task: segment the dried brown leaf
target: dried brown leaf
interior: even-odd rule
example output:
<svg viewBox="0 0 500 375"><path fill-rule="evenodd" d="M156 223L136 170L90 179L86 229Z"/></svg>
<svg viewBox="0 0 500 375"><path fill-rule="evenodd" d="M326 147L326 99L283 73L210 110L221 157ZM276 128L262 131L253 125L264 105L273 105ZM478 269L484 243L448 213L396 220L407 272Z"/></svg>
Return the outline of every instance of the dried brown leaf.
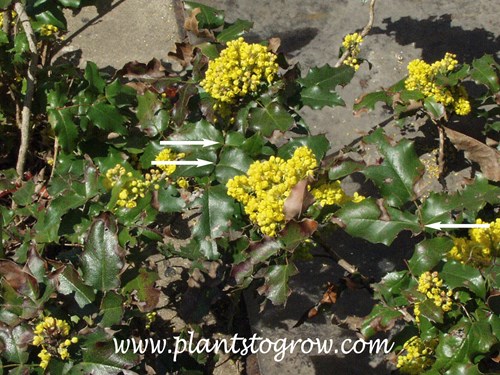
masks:
<svg viewBox="0 0 500 375"><path fill-rule="evenodd" d="M285 217L287 221L299 216L307 207L311 205L314 200L314 198L307 188L309 181L305 179L298 182L291 190L290 194L285 201L284 205L284 209Z"/></svg>
<svg viewBox="0 0 500 375"><path fill-rule="evenodd" d="M479 165L484 176L490 180L495 181L500 181L500 152L475 139L457 131L444 127L447 136L457 149L465 152L465 156Z"/></svg>

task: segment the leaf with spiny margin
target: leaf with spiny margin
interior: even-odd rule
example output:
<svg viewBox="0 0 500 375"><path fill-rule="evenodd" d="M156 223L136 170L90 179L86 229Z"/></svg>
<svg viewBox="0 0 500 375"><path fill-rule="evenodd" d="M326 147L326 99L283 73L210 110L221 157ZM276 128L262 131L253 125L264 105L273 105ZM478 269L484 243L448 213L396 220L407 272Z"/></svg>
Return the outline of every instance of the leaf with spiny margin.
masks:
<svg viewBox="0 0 500 375"><path fill-rule="evenodd" d="M125 121L124 117L120 113L117 108L109 104L101 102L95 104L90 107L87 113L87 116L92 123L99 128L108 132L114 132L121 135L125 135L127 132L126 128L123 125Z"/></svg>
<svg viewBox="0 0 500 375"><path fill-rule="evenodd" d="M500 70L500 66L494 59L491 55L485 55L478 59L475 59L472 63L471 77L478 83L485 84L493 93L497 93L500 89L500 86L498 74L498 70Z"/></svg>
<svg viewBox="0 0 500 375"><path fill-rule="evenodd" d="M216 38L218 42L225 43L229 41L234 40L242 36L245 32L250 30L253 26L253 22L247 20L237 19L234 23L229 26L225 28L219 33L217 34Z"/></svg>
<svg viewBox="0 0 500 375"><path fill-rule="evenodd" d="M101 302L100 310L100 314L102 317L101 321L98 324L103 327L110 327L121 322L124 310L123 305L123 297L118 294L114 292L107 292L103 298Z"/></svg>
<svg viewBox="0 0 500 375"><path fill-rule="evenodd" d="M292 262L285 265L273 265L268 267L265 274L265 284L258 288L259 294L264 295L275 305L280 305L284 304L291 293L291 290L288 283L290 278L299 272L297 268Z"/></svg>
<svg viewBox="0 0 500 375"><path fill-rule="evenodd" d="M393 102L392 97L387 91L378 91L376 92L368 93L358 98L355 103L353 107L354 111L359 114L364 110L375 110L375 105L379 102L384 102L387 106L391 106Z"/></svg>
<svg viewBox="0 0 500 375"><path fill-rule="evenodd" d="M192 1L184 1L185 9L191 12L197 8L200 8L200 13L195 16L198 22L198 27L201 29L205 28L210 29L214 29L219 27L224 24L224 11L216 9L200 3Z"/></svg>
<svg viewBox="0 0 500 375"><path fill-rule="evenodd" d="M345 104L337 92L334 91L337 85L344 86L349 83L354 75L354 69L348 66L344 65L336 68L326 64L322 67L311 68L305 77L297 79L297 82L302 85L302 89L300 93L302 104L310 107L314 109L319 109L325 106L344 106Z"/></svg>
<svg viewBox="0 0 500 375"><path fill-rule="evenodd" d="M349 202L342 207L336 214L346 225L345 231L353 236L363 238L373 243L381 243L389 246L401 231L408 230L417 233L421 231L421 227L418 223L418 218L414 215L408 212L399 210L395 208L383 204L384 213L381 208L373 198L369 198L357 203Z"/></svg>
<svg viewBox="0 0 500 375"><path fill-rule="evenodd" d="M148 137L153 137L167 130L170 118L168 111L162 108L163 104L156 94L150 91L147 91L142 95L137 96L138 103L136 115L139 121L139 125Z"/></svg>
<svg viewBox="0 0 500 375"><path fill-rule="evenodd" d="M32 338L33 336L32 331L25 323L12 328L7 326L1 325L0 328L0 342L2 349L2 356L8 361L20 365L27 363L29 354L28 347L32 342ZM25 374L29 372L21 372Z"/></svg>
<svg viewBox="0 0 500 375"><path fill-rule="evenodd" d="M89 234L82 253L80 257L81 263L82 276L85 283L101 291L106 291L120 287L120 280L119 276L125 263L124 254L118 243L116 221L110 214L102 214L99 218L95 219L90 229Z"/></svg>
<svg viewBox="0 0 500 375"><path fill-rule="evenodd" d="M64 152L69 154L73 152L76 145L76 141L78 137L78 128L73 119L73 112L72 108L67 108L57 109L51 108L47 110L48 118L49 122L53 128L59 142Z"/></svg>
<svg viewBox="0 0 500 375"><path fill-rule="evenodd" d="M403 314L398 310L394 308L389 307L382 305L376 305L369 314L364 320L361 327L361 334L368 338L374 335L378 332L384 332L390 330L394 325L397 320L403 317Z"/></svg>
<svg viewBox="0 0 500 375"><path fill-rule="evenodd" d="M198 239L215 239L224 236L231 227L232 218L235 211L235 203L233 199L227 195L227 191L224 185L209 186L204 192L202 197L198 200L201 205L201 214L196 226L193 231L193 236Z"/></svg>
<svg viewBox="0 0 500 375"><path fill-rule="evenodd" d="M414 275L419 275L433 268L440 263L453 246L453 240L447 237L434 237L436 238L426 239L415 246L415 250L412 257L408 262L409 268Z"/></svg>
<svg viewBox="0 0 500 375"><path fill-rule="evenodd" d="M253 161L241 148L225 147L220 155L220 159L216 166L215 170L215 174L218 181L223 184L226 184L228 180L238 175L245 175Z"/></svg>
<svg viewBox="0 0 500 375"><path fill-rule="evenodd" d="M448 261L443 267L442 271L440 272L440 276L448 287L452 289L455 288L467 288L481 298L485 298L487 289L486 286L486 281L479 270L469 265L454 261Z"/></svg>
<svg viewBox="0 0 500 375"><path fill-rule="evenodd" d="M305 146L311 149L317 160L318 164L319 164L329 149L330 144L327 138L324 135L320 134L318 135L303 137L298 137L291 140L283 146L279 148L278 152L278 156L285 159L290 159L293 155L295 150L299 147Z"/></svg>
<svg viewBox="0 0 500 375"><path fill-rule="evenodd" d="M391 145L381 128L370 135L364 138L364 141L371 144L375 144L384 158L382 164L374 166L367 167L362 173L373 181L378 188L388 204L394 207L400 207L406 204L408 201L416 199L416 195L414 191L414 185L422 176L424 168L415 151L413 142L404 139L395 145Z"/></svg>
<svg viewBox="0 0 500 375"><path fill-rule="evenodd" d="M258 107L250 109L249 116L249 128L256 132L261 132L262 136L268 137L276 130L284 132L290 129L295 123L294 119L288 111L280 104L276 102L271 102L263 107Z"/></svg>
<svg viewBox="0 0 500 375"><path fill-rule="evenodd" d="M57 288L58 292L64 295L68 295L74 292L75 293L74 298L79 307L82 308L88 304L91 304L95 298L95 294L93 289L89 285L85 285L83 281L79 275L76 271L72 266L69 265L65 267L63 272L58 275L57 280L58 281Z"/></svg>

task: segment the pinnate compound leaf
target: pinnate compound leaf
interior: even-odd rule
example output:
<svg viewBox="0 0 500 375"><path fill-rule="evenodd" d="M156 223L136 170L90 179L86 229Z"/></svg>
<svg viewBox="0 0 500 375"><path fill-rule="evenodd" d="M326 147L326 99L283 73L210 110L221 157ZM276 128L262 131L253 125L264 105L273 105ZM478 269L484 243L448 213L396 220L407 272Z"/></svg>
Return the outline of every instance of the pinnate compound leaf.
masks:
<svg viewBox="0 0 500 375"><path fill-rule="evenodd" d="M249 113L249 127L256 132L259 132L266 137L270 136L275 130L284 132L290 129L295 123L293 118L289 112L280 104L276 102L271 102L263 107L252 108Z"/></svg>
<svg viewBox="0 0 500 375"><path fill-rule="evenodd" d="M124 254L118 243L116 222L113 217L107 214L103 214L93 222L81 257L81 266L83 279L86 284L91 286L100 291L107 291L116 288L120 286L120 280L119 276L124 264Z"/></svg>
<svg viewBox="0 0 500 375"><path fill-rule="evenodd" d="M362 173L372 180L377 186L389 205L396 207L401 207L409 201L416 199L416 195L414 191L414 185L422 176L424 168L415 151L413 142L404 139L395 145L391 145L381 128L365 138L365 142L375 144L378 148L384 159L381 165L367 167Z"/></svg>
<svg viewBox="0 0 500 375"><path fill-rule="evenodd" d="M416 233L420 232L421 229L416 216L408 212L401 211L383 204L378 204L373 198L369 198L357 203L348 203L335 214L347 225L345 229L350 235L363 238L373 243L381 243L389 246L401 231L406 230L410 230Z"/></svg>
<svg viewBox="0 0 500 375"><path fill-rule="evenodd" d="M302 86L300 94L303 105L307 105L314 109L318 109L327 106L345 106L344 101L340 98L339 94L334 91L337 85L343 86L350 82L354 74L354 69L346 65L336 68L327 64L322 67L318 67L310 69L306 76L297 80Z"/></svg>
<svg viewBox="0 0 500 375"><path fill-rule="evenodd" d="M274 305L280 305L284 304L291 293L291 290L288 284L290 277L298 273L298 268L292 263L284 265L277 265L269 266L265 275L265 284L257 289L261 295L265 295Z"/></svg>

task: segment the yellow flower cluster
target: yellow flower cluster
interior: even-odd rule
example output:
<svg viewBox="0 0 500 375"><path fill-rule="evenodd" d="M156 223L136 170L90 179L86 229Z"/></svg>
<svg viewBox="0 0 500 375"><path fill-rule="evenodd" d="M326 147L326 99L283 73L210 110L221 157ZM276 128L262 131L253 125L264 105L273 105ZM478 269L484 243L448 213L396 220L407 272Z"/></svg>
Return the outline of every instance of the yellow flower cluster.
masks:
<svg viewBox="0 0 500 375"><path fill-rule="evenodd" d="M357 57L360 52L360 44L364 41L360 34L356 33L352 33L354 34L349 34L345 36L342 44L345 50L349 51L349 55L343 62L343 64L353 67L356 70L358 70L360 65L359 64Z"/></svg>
<svg viewBox="0 0 500 375"><path fill-rule="evenodd" d="M146 329L150 329L151 328L151 324L155 321L157 316L157 312L153 311L146 314L146 322L145 327Z"/></svg>
<svg viewBox="0 0 500 375"><path fill-rule="evenodd" d="M470 239L464 238L453 238L454 246L448 254L449 258L454 259L463 263L469 263L476 267L486 267L491 265L493 258L497 256L500 252L500 219L496 219L496 221L490 223L490 228L473 228L469 230L469 235ZM481 224L484 222L480 219L476 219L476 224Z"/></svg>
<svg viewBox="0 0 500 375"><path fill-rule="evenodd" d="M274 237L281 229L285 221L284 203L292 188L301 180L312 175L314 170L317 166L317 162L312 150L306 147L298 147L292 157L287 160L272 155L268 161L257 161L251 164L246 174L237 176L227 182L228 194L244 205L245 214L249 215L250 221L258 225L263 234Z"/></svg>
<svg viewBox="0 0 500 375"><path fill-rule="evenodd" d="M453 292L450 290L447 291L446 288L442 288L443 282L439 277L439 275L437 271L431 272L427 271L420 276L418 282L418 286L417 290L428 298L432 300L436 306L441 308L444 312L450 311L452 306L452 301L451 297ZM414 311L417 323L419 322L420 310L419 302L415 306Z"/></svg>
<svg viewBox="0 0 500 375"><path fill-rule="evenodd" d="M463 86L449 87L440 86L436 81L436 77L439 73L444 75L455 70L458 64L455 54L446 53L444 58L431 64L419 59L413 60L409 63L407 68L409 73L408 77L405 81L405 88L408 90L420 90L425 97L433 97L436 101L446 107L450 107L459 115L467 115L471 109L466 90Z"/></svg>
<svg viewBox="0 0 500 375"><path fill-rule="evenodd" d="M15 20L14 20L17 15L17 11L16 13L13 9L11 12L11 25L14 26L15 24ZM3 16L3 12L0 12L0 28L3 28L4 19Z"/></svg>
<svg viewBox="0 0 500 375"><path fill-rule="evenodd" d="M401 353L397 359L397 367L402 373L416 375L423 373L426 369L432 365L433 361L432 356L437 345L437 341L435 340L428 342L423 342L419 336L413 336L403 344L403 350L407 353L403 355Z"/></svg>
<svg viewBox="0 0 500 375"><path fill-rule="evenodd" d="M255 92L262 83L271 83L278 72L278 64L275 62L277 57L274 53L268 52L265 46L258 44L248 44L241 38L231 41L227 43L227 48L222 51L219 57L209 62L205 78L200 84L213 98L223 103L234 104L239 97L243 97L250 92Z"/></svg>
<svg viewBox="0 0 500 375"><path fill-rule="evenodd" d="M157 190L161 187L157 182L161 180L162 176L160 171L157 169L151 169L150 172L144 175L144 179L140 178L134 179L132 172L126 172L125 168L118 163L114 168L109 169L106 173L106 184L111 188L119 182L123 182L123 186L118 195L117 205L121 207L132 208L137 207L137 200L140 198L144 198L147 191L151 188Z"/></svg>
<svg viewBox="0 0 500 375"><path fill-rule="evenodd" d="M42 36L49 37L55 34L59 31L58 27L55 26L50 24L43 24L40 29L40 33Z"/></svg>
<svg viewBox="0 0 500 375"><path fill-rule="evenodd" d="M40 366L45 369L48 365L50 360L53 356L58 356L62 361L69 358L68 348L71 344L75 344L79 341L77 337L68 338L70 330L70 326L66 321L54 318L49 316L44 318L43 321L36 325L34 332L35 335L32 342L33 346L41 346L42 348L38 356L40 359Z"/></svg>
<svg viewBox="0 0 500 375"><path fill-rule="evenodd" d="M169 148L165 148L156 156L155 160L158 161L171 161L180 159L184 157L185 157L185 153L176 153L170 149ZM175 172L176 168L176 165L159 165L158 167L166 173L166 175L170 175Z"/></svg>
<svg viewBox="0 0 500 375"><path fill-rule="evenodd" d="M348 196L342 189L340 181L333 181L335 182L327 183L323 184L311 190L311 193L319 204L322 206L331 205L341 205L349 201L354 201L352 202L358 203L365 199L365 197L355 192L352 197Z"/></svg>

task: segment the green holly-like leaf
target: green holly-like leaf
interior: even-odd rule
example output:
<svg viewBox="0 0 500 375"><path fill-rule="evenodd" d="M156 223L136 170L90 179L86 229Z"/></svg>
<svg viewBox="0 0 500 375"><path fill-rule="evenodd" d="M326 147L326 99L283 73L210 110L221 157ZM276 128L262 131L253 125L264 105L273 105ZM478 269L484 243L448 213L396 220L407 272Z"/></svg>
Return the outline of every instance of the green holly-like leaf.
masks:
<svg viewBox="0 0 500 375"><path fill-rule="evenodd" d="M497 93L500 89L500 85L499 81L498 72L500 69L500 65L494 60L493 56L489 55L485 55L478 59L475 59L472 63L471 77L477 82L486 85L490 89L492 93Z"/></svg>
<svg viewBox="0 0 500 375"><path fill-rule="evenodd" d="M53 128L55 133L62 148L64 152L69 154L74 151L76 145L76 141L78 137L78 129L77 125L73 122L73 111L71 108L53 109L52 108L47 110L49 122Z"/></svg>
<svg viewBox="0 0 500 375"><path fill-rule="evenodd" d="M328 170L328 178L331 180L337 180L342 178L355 172L360 171L365 167L364 163L357 162L350 160L344 160L333 166Z"/></svg>
<svg viewBox="0 0 500 375"><path fill-rule="evenodd" d="M84 78L88 83L90 88L94 90L99 94L103 94L106 83L99 72L97 65L95 63L88 61L84 73Z"/></svg>
<svg viewBox="0 0 500 375"><path fill-rule="evenodd" d="M120 350L121 339L115 337L118 350L116 350L114 340L107 335L102 331L97 331L86 336L84 340L79 344L82 348L83 357L81 361L69 370L68 375L87 374L103 374L116 375L120 374L129 375L137 375L137 373L128 369L133 367L139 363L139 354L134 353L130 340L123 339L124 343L123 350Z"/></svg>
<svg viewBox="0 0 500 375"><path fill-rule="evenodd" d="M249 113L249 128L255 132L259 132L266 137L270 136L275 130L278 130L284 132L290 129L295 123L293 118L289 112L280 104L276 102L271 102L266 105L267 106L252 108Z"/></svg>
<svg viewBox="0 0 500 375"><path fill-rule="evenodd" d="M227 195L226 187L222 185L208 187L199 201L201 213L199 220L193 231L193 237L200 239L215 239L224 236L229 230L231 226L232 217L235 211L235 203L233 199Z"/></svg>
<svg viewBox="0 0 500 375"><path fill-rule="evenodd" d="M64 295L68 295L74 292L75 293L74 298L79 307L83 308L85 306L92 303L95 298L95 294L93 289L89 286L84 284L82 279L76 271L72 266L67 266L62 273L59 274L57 278L58 282L58 287L57 285L58 292Z"/></svg>
<svg viewBox="0 0 500 375"><path fill-rule="evenodd" d="M225 28L219 33L218 33L216 38L218 42L222 43L226 43L229 41L234 40L242 36L245 32L250 30L253 26L253 22L241 19L237 19L234 23L229 26Z"/></svg>
<svg viewBox="0 0 500 375"><path fill-rule="evenodd" d="M0 326L0 342L2 349L2 355L7 361L21 365L27 363L29 354L28 347L32 342L32 334L31 330L28 326L23 324L24 325L18 325L13 328L5 326Z"/></svg>
<svg viewBox="0 0 500 375"><path fill-rule="evenodd" d="M409 267L413 274L418 275L434 268L453 247L453 241L447 237L436 237L434 238L425 240L416 245L414 253L412 257L409 261Z"/></svg>
<svg viewBox="0 0 500 375"><path fill-rule="evenodd" d="M99 128L108 132L114 132L123 135L127 133L126 129L123 125L125 120L116 107L102 102L97 103L90 107L87 113L88 118Z"/></svg>
<svg viewBox="0 0 500 375"><path fill-rule="evenodd" d="M217 180L222 184L226 184L228 180L238 175L244 175L247 171L253 161L244 151L238 148L228 148L224 148L224 149L220 156L220 159L216 167L215 172Z"/></svg>
<svg viewBox="0 0 500 375"><path fill-rule="evenodd" d="M353 236L364 238L373 243L382 243L389 246L399 233L404 230L410 230L416 233L420 232L421 229L416 216L406 211L400 211L383 203L381 207L373 198L369 198L357 203L350 202L337 212L336 216L342 220L346 225L345 231Z"/></svg>
<svg viewBox="0 0 500 375"><path fill-rule="evenodd" d="M282 158L287 159L291 158L296 148L300 147L305 146L311 149L317 160L319 164L329 149L330 145L329 141L325 136L320 134L320 135L311 136L303 137L298 137L293 139L283 146L279 148L278 152L278 156Z"/></svg>
<svg viewBox="0 0 500 375"><path fill-rule="evenodd" d="M133 105L135 102L137 97L136 92L132 87L121 84L117 78L110 84L105 87L105 95L107 100L114 106L120 108Z"/></svg>
<svg viewBox="0 0 500 375"><path fill-rule="evenodd" d="M136 115L139 121L139 125L148 137L153 137L165 131L168 127L170 116L167 110L163 109L163 104L156 94L150 91L147 91L142 95L137 96L138 104Z"/></svg>
<svg viewBox="0 0 500 375"><path fill-rule="evenodd" d="M394 325L397 320L404 316L401 312L393 308L382 305L378 304L380 305L375 305L371 312L365 319L362 324L361 329L361 334L368 338L374 335L378 332L384 332L390 330Z"/></svg>
<svg viewBox="0 0 500 375"><path fill-rule="evenodd" d="M160 289L155 288L154 284L158 278L158 274L153 271L149 271L144 268L141 268L138 275L135 277L124 286L122 290L123 293L129 294L135 291L136 292L136 296L141 303L138 305L140 310L143 312L147 312L155 308L158 302L160 294Z"/></svg>
<svg viewBox="0 0 500 375"><path fill-rule="evenodd" d="M375 144L378 148L384 159L381 165L367 167L362 173L372 180L377 186L389 205L396 207L401 207L409 201L417 198L413 188L416 182L421 178L424 168L417 155L414 148L414 143L405 139L394 145L390 143L383 132L383 129L379 129L365 138L365 142Z"/></svg>
<svg viewBox="0 0 500 375"><path fill-rule="evenodd" d="M99 323L102 327L110 327L121 322L124 310L123 303L123 298L119 295L113 292L107 292L102 300L100 308L100 314L102 317Z"/></svg>
<svg viewBox="0 0 500 375"><path fill-rule="evenodd" d="M177 126L181 126L189 114L189 102L191 98L198 93L198 89L196 85L191 83L187 83L182 86L178 91L178 98L176 102L172 111L172 120Z"/></svg>
<svg viewBox="0 0 500 375"><path fill-rule="evenodd" d="M440 306L436 306L433 300L429 299L425 299L424 301L420 303L419 307L421 316L422 316L428 319L429 321L437 323L443 323L444 312Z"/></svg>
<svg viewBox="0 0 500 375"><path fill-rule="evenodd" d="M290 278L291 277L299 272L293 262L285 265L277 265L269 266L265 274L265 284L258 289L258 291L261 295L265 295L274 305L279 305L284 304L291 293L288 283Z"/></svg>
<svg viewBox="0 0 500 375"><path fill-rule="evenodd" d="M364 110L374 110L377 103L382 102L388 106L392 106L392 96L386 91L379 91L366 94L357 99L355 104L353 106L354 111L361 112Z"/></svg>
<svg viewBox="0 0 500 375"><path fill-rule="evenodd" d="M179 212L184 209L186 205L184 200L179 196L179 192L173 185L169 185L166 189L164 187L158 191L158 210L161 212L169 212L167 213L175 212Z"/></svg>
<svg viewBox="0 0 500 375"><path fill-rule="evenodd" d="M327 106L345 106L344 101L340 98L339 94L334 91L337 85L343 86L350 82L354 74L354 69L345 65L335 68L327 64L322 67L310 69L306 76L297 80L302 86L300 93L302 104L310 107L314 109L318 109Z"/></svg>
<svg viewBox="0 0 500 375"><path fill-rule="evenodd" d="M191 1L185 1L184 4L186 10L192 12L194 9L199 8L201 12L195 16L198 21L198 25L199 29L207 28L212 29L218 28L224 24L224 11L216 9L200 3Z"/></svg>
<svg viewBox="0 0 500 375"><path fill-rule="evenodd" d="M93 222L81 257L81 262L82 276L85 283L101 291L107 291L119 287L120 283L119 275L124 265L124 254L118 243L116 223L113 217L103 214Z"/></svg>
<svg viewBox="0 0 500 375"><path fill-rule="evenodd" d="M479 297L484 299L486 295L486 282L480 271L473 267L456 261L447 261L439 275L450 289L466 287Z"/></svg>
<svg viewBox="0 0 500 375"><path fill-rule="evenodd" d="M437 359L432 369L438 370L440 374L457 364L469 364L474 363L475 358L479 355L488 353L495 344L498 343L498 339L492 333L490 324L485 321L481 321L471 322L464 319L447 331L449 333L442 333L439 338L439 343L435 351Z"/></svg>
<svg viewBox="0 0 500 375"><path fill-rule="evenodd" d="M424 107L427 111L427 112L435 122L445 117L446 112L445 108L442 103L437 102L432 96L424 99Z"/></svg>

